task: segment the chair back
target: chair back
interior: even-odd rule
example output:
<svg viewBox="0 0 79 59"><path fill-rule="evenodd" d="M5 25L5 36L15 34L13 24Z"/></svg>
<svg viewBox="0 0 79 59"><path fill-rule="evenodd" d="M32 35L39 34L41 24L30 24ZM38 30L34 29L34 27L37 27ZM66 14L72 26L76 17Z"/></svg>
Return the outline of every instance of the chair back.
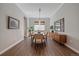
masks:
<svg viewBox="0 0 79 59"><path fill-rule="evenodd" d="M44 36L41 34L35 34L34 37L36 39L44 39Z"/></svg>

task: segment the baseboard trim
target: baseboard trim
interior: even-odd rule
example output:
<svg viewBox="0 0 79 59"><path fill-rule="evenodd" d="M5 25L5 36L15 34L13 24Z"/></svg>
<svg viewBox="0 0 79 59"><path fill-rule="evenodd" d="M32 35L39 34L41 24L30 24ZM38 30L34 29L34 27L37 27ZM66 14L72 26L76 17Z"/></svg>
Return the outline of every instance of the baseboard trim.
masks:
<svg viewBox="0 0 79 59"><path fill-rule="evenodd" d="M75 52L79 54L79 51L76 49L72 47L67 44L64 45L66 46Z"/></svg>
<svg viewBox="0 0 79 59"><path fill-rule="evenodd" d="M20 40L15 43L11 45L2 51L1 50L0 55L7 51L16 45L22 41L24 40Z"/></svg>

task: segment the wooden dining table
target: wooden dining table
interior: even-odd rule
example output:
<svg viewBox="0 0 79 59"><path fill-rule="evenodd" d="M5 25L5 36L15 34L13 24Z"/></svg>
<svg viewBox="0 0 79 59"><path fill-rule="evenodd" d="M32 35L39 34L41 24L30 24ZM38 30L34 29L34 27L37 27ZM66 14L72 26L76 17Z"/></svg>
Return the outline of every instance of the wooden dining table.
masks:
<svg viewBox="0 0 79 59"><path fill-rule="evenodd" d="M39 39L37 38L39 37L40 40L43 40L44 38L44 42L47 42L47 35L45 34L35 34L31 34L31 40L32 44L37 42L33 42L35 39L35 41ZM38 37L35 37L37 35L38 36ZM43 36L43 38L40 37Z"/></svg>

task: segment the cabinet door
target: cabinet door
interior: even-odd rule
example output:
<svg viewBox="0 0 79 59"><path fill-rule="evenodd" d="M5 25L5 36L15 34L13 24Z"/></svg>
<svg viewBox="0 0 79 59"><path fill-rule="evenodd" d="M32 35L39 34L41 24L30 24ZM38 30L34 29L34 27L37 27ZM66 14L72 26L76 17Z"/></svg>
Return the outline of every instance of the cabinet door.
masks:
<svg viewBox="0 0 79 59"><path fill-rule="evenodd" d="M55 40L58 41L60 41L60 37L57 33L55 36Z"/></svg>
<svg viewBox="0 0 79 59"><path fill-rule="evenodd" d="M61 43L66 43L66 35L60 35L60 39Z"/></svg>

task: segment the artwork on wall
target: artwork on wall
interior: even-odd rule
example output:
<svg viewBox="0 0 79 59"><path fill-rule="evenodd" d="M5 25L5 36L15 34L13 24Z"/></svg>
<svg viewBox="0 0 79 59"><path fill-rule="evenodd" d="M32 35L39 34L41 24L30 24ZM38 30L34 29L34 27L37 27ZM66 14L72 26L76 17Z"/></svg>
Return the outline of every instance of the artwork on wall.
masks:
<svg viewBox="0 0 79 59"><path fill-rule="evenodd" d="M60 30L60 20L58 20L54 22L54 30L57 32L61 31Z"/></svg>
<svg viewBox="0 0 79 59"><path fill-rule="evenodd" d="M57 32L64 32L64 18L61 19L54 22L54 30Z"/></svg>
<svg viewBox="0 0 79 59"><path fill-rule="evenodd" d="M64 18L60 19L60 26L61 32L64 32L65 31L64 24Z"/></svg>
<svg viewBox="0 0 79 59"><path fill-rule="evenodd" d="M8 29L19 29L19 20L18 20L15 18L8 16Z"/></svg>

